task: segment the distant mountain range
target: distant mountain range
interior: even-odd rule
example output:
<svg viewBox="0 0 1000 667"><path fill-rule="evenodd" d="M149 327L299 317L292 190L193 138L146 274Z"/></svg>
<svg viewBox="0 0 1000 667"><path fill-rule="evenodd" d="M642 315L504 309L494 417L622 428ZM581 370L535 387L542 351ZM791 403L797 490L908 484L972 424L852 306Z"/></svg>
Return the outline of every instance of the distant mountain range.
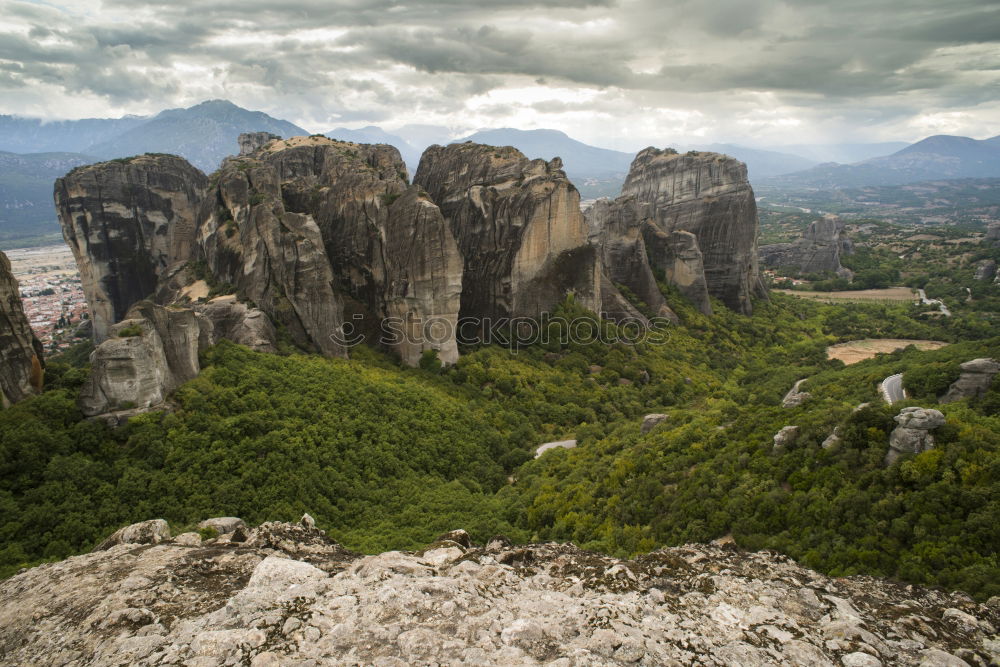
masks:
<svg viewBox="0 0 1000 667"><path fill-rule="evenodd" d="M74 167L94 162L93 158L78 153L54 152L23 154L0 152L0 242L21 238L36 237L60 232L56 218L53 203L53 182Z"/></svg>
<svg viewBox="0 0 1000 667"><path fill-rule="evenodd" d="M545 129L527 131L509 128L480 131L458 140L489 144L514 146L530 158L550 159L557 156L562 158L566 172L585 198L612 197L617 196L635 154L592 146L573 139L561 131ZM751 179L787 173L813 166L816 162L796 155L729 144L710 144L706 145L673 146L680 151L697 150L725 153L746 163Z"/></svg>
<svg viewBox="0 0 1000 667"><path fill-rule="evenodd" d="M214 172L223 158L236 152L238 134L250 131L268 131L285 137L309 134L303 128L260 112L250 111L223 100L212 100L184 109L170 109L150 117L129 116L118 119L90 119L52 122L9 116L0 116L0 242L12 239L34 237L59 232L52 200L53 181L77 165L150 152L179 154L205 172Z"/></svg>
<svg viewBox="0 0 1000 667"><path fill-rule="evenodd" d="M776 146L770 149L802 157L811 160L816 164L834 162L845 164L858 162L872 158L890 155L910 145L906 142L880 142L876 143L811 144L803 144Z"/></svg>
<svg viewBox="0 0 1000 667"><path fill-rule="evenodd" d="M57 231L51 200L52 181L76 165L149 152L179 154L207 173L215 170L223 158L235 152L239 133L264 130L284 137L310 134L307 130L289 122L221 100L212 100L187 108L166 110L152 116L46 122L36 119L0 115L0 240ZM831 189L898 184L929 180L1000 176L1000 137L980 141L964 137L933 136L911 145L899 143L806 145L788 146L773 150L729 144L673 146L681 151L706 150L725 153L746 162L752 183L781 188ZM484 129L457 140L514 146L531 158L562 158L565 170L585 198L616 197L635 154L588 145L556 130ZM444 126L413 124L388 131L374 125L358 129L338 128L326 133L329 137L365 143L388 143L398 148L412 175L426 146L453 142L453 133ZM856 161L852 164L818 163L822 159Z"/></svg>
<svg viewBox="0 0 1000 667"><path fill-rule="evenodd" d="M287 121L276 119L262 112L244 109L224 100L210 100L189 108L169 109L149 117L128 116L118 119L90 119L50 122L11 116L0 116L0 150L21 153L36 153L50 151L70 151L87 155L97 159L109 159L151 152L180 154L204 172L214 171L223 158L233 153L240 133L250 131L268 131L285 137L308 134L306 130Z"/></svg>
<svg viewBox="0 0 1000 667"><path fill-rule="evenodd" d="M809 169L768 179L765 184L779 187L824 190L899 185L924 181L970 178L987 178L1000 176L1000 136L979 140L958 136L936 135L924 139L887 156L877 157L851 164L822 164Z"/></svg>

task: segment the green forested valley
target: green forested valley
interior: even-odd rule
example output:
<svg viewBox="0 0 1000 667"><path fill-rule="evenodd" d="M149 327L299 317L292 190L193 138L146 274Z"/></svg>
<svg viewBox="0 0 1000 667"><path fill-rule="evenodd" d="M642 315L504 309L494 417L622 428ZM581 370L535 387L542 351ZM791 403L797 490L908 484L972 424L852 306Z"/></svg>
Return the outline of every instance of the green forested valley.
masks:
<svg viewBox="0 0 1000 667"><path fill-rule="evenodd" d="M818 570L839 575L863 573L964 590L981 599L1000 592L1000 382L984 398L937 406L936 397L958 376L958 364L979 357L1000 357L1000 340L989 327L968 326L973 314L950 321L923 319L912 304L824 304L776 294L747 318L717 305L715 316L705 317L669 294L683 321L636 344L558 340L513 350L495 346L466 350L455 367L406 369L376 350L357 347L350 362L301 353L268 356L225 342L207 351L202 374L173 395L174 411L143 414L117 429L81 418L75 399L85 375L86 349L49 361L46 392L0 413L0 565L5 576L26 565L85 551L123 524L164 517L177 532L209 516L234 515L251 522L295 520L305 511L344 546L364 552L421 547L445 530L464 527L479 541L501 532L516 541L558 540L622 556L666 546L731 536L738 548L779 550ZM941 409L948 421L935 432L936 449L883 466L894 415L910 404ZM926 353L912 347L852 365L827 359L826 346L848 340L880 337L941 340L954 344ZM889 407L878 397L878 381L899 372L912 398ZM812 397L795 409L780 407L784 393L801 378ZM796 443L776 450L772 437L787 424L801 427ZM546 441L578 439L578 448L553 450L534 461L534 449ZM666 413L670 418L645 435L639 430L646 413ZM569 300L560 313L568 317L590 316ZM840 442L825 450L820 444L839 426Z"/></svg>

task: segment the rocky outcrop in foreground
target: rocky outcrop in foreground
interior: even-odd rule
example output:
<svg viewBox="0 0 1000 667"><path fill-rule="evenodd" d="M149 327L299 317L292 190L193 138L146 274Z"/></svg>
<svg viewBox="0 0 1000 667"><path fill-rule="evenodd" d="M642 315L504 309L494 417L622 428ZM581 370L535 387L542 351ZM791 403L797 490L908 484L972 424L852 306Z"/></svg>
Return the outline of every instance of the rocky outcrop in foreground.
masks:
<svg viewBox="0 0 1000 667"><path fill-rule="evenodd" d="M4 408L42 390L43 378L43 351L41 343L34 335L23 309L17 282L12 273L10 262L4 253L0 251L0 403Z"/></svg>
<svg viewBox="0 0 1000 667"><path fill-rule="evenodd" d="M360 556L335 545L305 517L302 525L267 523L248 531L238 526L222 537L204 541L194 532L171 538L160 522L145 522L128 534L146 544L119 543L104 550L28 570L0 583L0 662L11 664L134 665L249 665L259 667L302 665L669 665L766 666L900 665L947 666L995 664L1000 657L1000 601L979 605L963 594L949 594L862 577L833 580L771 552L745 553L729 547L694 545L659 550L627 562L557 544L512 545L497 537L484 546L473 546L463 530L444 535L423 551Z"/></svg>
<svg viewBox="0 0 1000 667"><path fill-rule="evenodd" d="M835 215L827 215L810 224L799 239L791 243L763 245L759 250L761 264L768 268L791 268L803 274L818 273L834 273L840 277L851 278L853 273L841 265L840 256L851 254L854 245L848 238L842 221Z"/></svg>

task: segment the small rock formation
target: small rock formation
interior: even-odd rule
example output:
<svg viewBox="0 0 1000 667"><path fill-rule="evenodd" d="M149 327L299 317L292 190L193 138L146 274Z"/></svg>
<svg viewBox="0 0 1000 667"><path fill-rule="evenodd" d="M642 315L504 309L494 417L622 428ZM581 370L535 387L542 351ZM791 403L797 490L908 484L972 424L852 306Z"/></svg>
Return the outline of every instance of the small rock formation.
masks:
<svg viewBox="0 0 1000 667"><path fill-rule="evenodd" d="M17 281L12 274L10 262L4 253L0 251L0 405L5 408L42 390L44 374L43 350L41 343L35 336L24 312Z"/></svg>
<svg viewBox="0 0 1000 667"><path fill-rule="evenodd" d="M187 262L192 256L200 207L207 185L207 176L180 157L167 155L146 155L76 168L55 182L55 202L64 237L75 257L93 323L95 340L98 344L107 339L109 326L122 320L133 304L154 294L159 279L179 263Z"/></svg>
<svg viewBox="0 0 1000 667"><path fill-rule="evenodd" d="M810 398L811 398L811 393L800 391L800 387L807 379L799 379L782 399L782 407L787 408L797 407Z"/></svg>
<svg viewBox="0 0 1000 667"><path fill-rule="evenodd" d="M238 138L239 152L239 156L244 156L249 155L264 147L272 141L281 140L280 136L267 132L253 132L240 134Z"/></svg>
<svg viewBox="0 0 1000 667"><path fill-rule="evenodd" d="M250 531L245 542L150 538L31 569L0 582L0 660L11 665L249 665L256 667L315 664L401 665L445 664L452 665L777 665L825 667L836 665L987 665L997 662L998 606L975 603L965 596L864 577L830 578L804 568L773 552L748 553L727 545L689 545L663 549L625 561L558 544L513 545L499 537L476 547L462 530L443 535L422 551L359 556L336 545L322 531L297 524L266 523Z"/></svg>
<svg viewBox="0 0 1000 667"><path fill-rule="evenodd" d="M572 440L556 441L543 444L536 449L536 453L534 458L538 458L547 451L558 448L571 449L577 447L577 440L571 439Z"/></svg>
<svg viewBox="0 0 1000 667"><path fill-rule="evenodd" d="M645 434L649 432L654 428L660 424L663 423L669 419L669 415L660 413L647 414L643 419L641 427L641 433Z"/></svg>
<svg viewBox="0 0 1000 667"><path fill-rule="evenodd" d="M792 425L787 425L778 431L773 438L773 449L780 449L794 444L798 439L800 432L800 427Z"/></svg>
<svg viewBox="0 0 1000 667"><path fill-rule="evenodd" d="M977 263L974 275L974 279L979 281L992 280L997 273L997 262L991 259L985 259Z"/></svg>
<svg viewBox="0 0 1000 667"><path fill-rule="evenodd" d="M588 243L588 229L579 207L579 193L563 172L561 160L530 160L514 148L468 143L429 147L423 155L413 181L438 205L460 249L463 268L460 317L496 320L507 318L534 317L553 310L569 294L574 294L577 303L598 313L601 309L601 263L596 250Z"/></svg>
<svg viewBox="0 0 1000 667"><path fill-rule="evenodd" d="M939 403L949 403L968 398L978 398L985 394L993 383L995 377L1000 371L1000 362L989 358L979 358L961 364L961 375L949 388L945 395L939 399Z"/></svg>
<svg viewBox="0 0 1000 667"><path fill-rule="evenodd" d="M833 447L838 444L841 440L840 431L840 427L837 425L828 437L820 444L823 449L829 449Z"/></svg>
<svg viewBox="0 0 1000 667"><path fill-rule="evenodd" d="M944 424L946 420L943 414L935 409L928 409L917 407L903 408L894 419L898 424L890 434L889 448L884 461L885 466L889 466L896 462L901 455L908 453L918 454L933 448L934 442L933 436L929 431Z"/></svg>
<svg viewBox="0 0 1000 667"><path fill-rule="evenodd" d="M758 272L757 245L758 223L755 199L747 177L745 164L727 156L715 153L691 152L681 155L671 149L661 150L651 147L638 152L621 192L622 197L631 198L638 209L637 217L651 224L642 229L646 244L651 247L652 267L671 275L678 286L705 312L705 302L700 289L702 274L708 294L719 299L729 308L748 315L752 311L751 296L767 296ZM669 236L650 244L656 230ZM673 232L687 232L695 237L677 236ZM703 270L698 270L699 254Z"/></svg>
<svg viewBox="0 0 1000 667"><path fill-rule="evenodd" d="M80 406L85 415L92 416L123 410L142 410L161 405L169 394L185 382L196 377L200 369L198 354L210 344L210 325L190 308L170 308L143 301L133 306L122 321L109 327L109 337L91 353L91 373L80 395Z"/></svg>
<svg viewBox="0 0 1000 667"><path fill-rule="evenodd" d="M761 264L769 268L792 268L801 273L832 273L848 279L853 276L852 272L841 265L840 257L851 253L854 247L846 234L844 224L840 218L827 213L822 219L812 222L799 239L791 243L763 245L759 249Z"/></svg>
<svg viewBox="0 0 1000 667"><path fill-rule="evenodd" d="M129 525L118 530L94 548L95 552L105 551L119 545L154 545L171 539L171 534L168 523L162 519L153 519Z"/></svg>
<svg viewBox="0 0 1000 667"><path fill-rule="evenodd" d="M217 517L202 521L196 526L201 530L214 530L218 536L230 535L238 530L246 530L246 524L242 519L235 517Z"/></svg>

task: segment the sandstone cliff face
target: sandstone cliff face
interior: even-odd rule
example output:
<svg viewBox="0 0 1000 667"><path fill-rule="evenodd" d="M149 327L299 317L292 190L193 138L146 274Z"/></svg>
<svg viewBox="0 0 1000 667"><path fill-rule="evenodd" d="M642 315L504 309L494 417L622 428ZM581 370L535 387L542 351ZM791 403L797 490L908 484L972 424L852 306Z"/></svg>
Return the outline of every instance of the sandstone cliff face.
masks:
<svg viewBox="0 0 1000 667"><path fill-rule="evenodd" d="M834 273L841 277L851 278L852 272L841 265L840 257L850 253L853 246L846 234L843 223L837 216L827 215L810 224L799 239L792 243L763 245L759 250L760 260L763 265L769 268L791 267L803 273Z"/></svg>
<svg viewBox="0 0 1000 667"><path fill-rule="evenodd" d="M319 226L310 214L286 210L282 196L281 182L277 170L263 160L251 156L229 159L215 176L218 183L203 202L198 241L210 271L217 281L229 284L264 311L277 323L286 327L300 345L312 345L328 356L347 356L344 346L334 337L343 323L343 299L336 291L334 274L325 250Z"/></svg>
<svg viewBox="0 0 1000 667"><path fill-rule="evenodd" d="M185 382L196 377L200 369L198 354L210 344L211 324L189 308L166 308L144 300L134 305L123 320L109 328L109 337L95 349L91 356L91 374L81 392L80 405L84 414L91 416L123 410L143 410L163 404L167 396Z"/></svg>
<svg viewBox="0 0 1000 667"><path fill-rule="evenodd" d="M639 210L639 216L650 221L659 230L668 234L678 231L692 233L697 243L696 248L701 254L707 292L738 312L748 313L752 311L751 297L767 295L760 280L757 262L757 242L758 224L755 200L743 163L727 156L714 153L689 153L681 155L671 150L646 148L636 156L622 190L622 197L632 197ZM688 266L696 266L693 245L685 250ZM675 243L684 247L678 238Z"/></svg>
<svg viewBox="0 0 1000 667"><path fill-rule="evenodd" d="M153 294L160 276L176 263L187 261L191 256L200 204L208 181L203 174L180 157L165 155L147 155L78 168L55 182L55 201L64 235L79 266L82 285L92 316L96 343L107 339L109 326L121 320L131 305Z"/></svg>
<svg viewBox="0 0 1000 667"><path fill-rule="evenodd" d="M658 315L676 320L659 291L648 258L704 312L710 312L709 292L747 312L750 286L757 276L751 248L757 231L752 198L742 165L717 154L681 156L649 149L637 158L622 201L596 207L590 227L579 210L579 195L562 170L560 161L529 160L515 149L470 144L431 147L425 154L412 187L397 149L384 145L360 145L316 136L282 140L265 132L240 137L241 155L227 159L210 181L180 158L150 155L77 169L56 183L56 198L66 237L75 251L100 343L133 303L152 295L160 304L196 302L208 294L206 280L237 295L240 306L191 304L213 323L211 338L233 337L258 349L273 349L276 334L253 314L261 311L299 344L330 356L346 356L349 346L363 339L396 349L405 364L415 365L423 352L433 348L444 363L456 361L459 318L487 320L540 316L572 294L582 306L620 318L643 316L619 294L613 283L625 284Z"/></svg>
<svg viewBox="0 0 1000 667"><path fill-rule="evenodd" d="M579 193L562 172L561 161L530 160L511 146L501 148L469 143L430 147L424 152L414 180L438 204L458 244L464 264L460 316L499 319L510 317L535 317L554 308L571 292L578 302L596 312L601 309L601 266L597 252L588 242L588 228L579 207Z"/></svg>
<svg viewBox="0 0 1000 667"><path fill-rule="evenodd" d="M5 407L41 391L43 379L43 352L41 344L35 336L25 315L17 282L11 272L11 265L6 255L0 251L0 404Z"/></svg>
<svg viewBox="0 0 1000 667"><path fill-rule="evenodd" d="M693 545L662 549L626 562L559 544L511 545L501 538L476 547L463 531L452 531L421 552L363 556L346 551L310 524L267 523L241 534L204 541L194 532L171 537L164 523L153 520L119 530L117 544L103 550L30 569L0 583L0 661L9 664L164 665L249 665L256 667L295 665L674 665L831 667L835 665L989 665L999 658L996 631L1000 618L996 605L977 604L967 597L864 577L828 578L772 552L746 553L727 546Z"/></svg>
<svg viewBox="0 0 1000 667"><path fill-rule="evenodd" d="M390 344L397 349L404 363L415 366L424 350L435 349L442 363L451 364L457 361L458 353L456 337L462 293L463 262L457 243L439 208L417 187L412 187L390 205L389 223L384 232L386 265L385 310L386 316L393 319L401 334L396 344L394 334Z"/></svg>

